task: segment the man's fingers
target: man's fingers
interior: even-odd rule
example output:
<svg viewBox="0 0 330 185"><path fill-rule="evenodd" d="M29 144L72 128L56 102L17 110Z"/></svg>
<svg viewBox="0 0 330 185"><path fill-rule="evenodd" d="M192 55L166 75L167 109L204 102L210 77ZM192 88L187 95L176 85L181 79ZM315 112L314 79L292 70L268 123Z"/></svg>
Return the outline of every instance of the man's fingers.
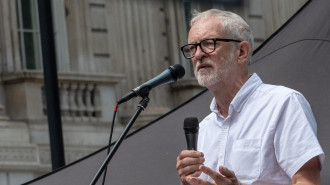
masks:
<svg viewBox="0 0 330 185"><path fill-rule="evenodd" d="M196 178L200 176L202 172L201 171L197 171L193 173L188 175L181 175L180 177L182 182L186 182L188 180L185 180L189 177L196 177Z"/></svg>
<svg viewBox="0 0 330 185"><path fill-rule="evenodd" d="M200 171L204 172L206 174L212 178L215 182L221 182L225 180L225 178L223 177L217 172L203 165L204 166L200 166Z"/></svg>
<svg viewBox="0 0 330 185"><path fill-rule="evenodd" d="M196 158L185 157L187 158L181 159L183 160L178 159L177 162L176 167L178 171L181 169L194 165L198 165L197 167L197 171L200 164L201 166L204 162L206 160L202 157Z"/></svg>
<svg viewBox="0 0 330 185"><path fill-rule="evenodd" d="M181 151L181 152L178 157L178 160L181 160L187 157L194 157L192 158L204 157L204 154L201 152L200 152L193 150L185 150Z"/></svg>
<svg viewBox="0 0 330 185"><path fill-rule="evenodd" d="M183 150L177 158L177 162L176 166L177 170L179 173L179 175L184 174L188 174L186 173L179 172L181 171L188 171L189 173L189 174L194 172L190 170L190 168L194 168L196 172L197 171L199 170L199 165L201 165L204 163L205 159L203 153L195 151L189 150ZM196 166L194 165L197 165L197 168L195 168ZM184 170L184 168L188 168L186 169Z"/></svg>
<svg viewBox="0 0 330 185"><path fill-rule="evenodd" d="M193 165L187 166L183 168L178 169L178 172L179 176L187 176L192 174L200 170L199 169L200 164L196 164L198 165Z"/></svg>
<svg viewBox="0 0 330 185"><path fill-rule="evenodd" d="M219 168L220 173L217 172L208 167L201 165L199 168L199 170L209 176L214 180L216 184L231 184L235 185L239 184L239 182L235 175L235 173L231 170L228 169L228 168L221 166ZM186 181L192 185L215 185L215 184L205 181L196 177L188 176L187 178L186 176Z"/></svg>
<svg viewBox="0 0 330 185"><path fill-rule="evenodd" d="M197 171L193 173L188 176L195 177L199 177L200 176L202 172L201 171Z"/></svg>
<svg viewBox="0 0 330 185"><path fill-rule="evenodd" d="M200 171L195 171L194 173L186 175L180 175L181 182L187 182L187 178L190 177L197 177L195 178L199 177L202 172Z"/></svg>
<svg viewBox="0 0 330 185"><path fill-rule="evenodd" d="M219 169L220 173L224 176L228 178L229 178L235 177L236 179L236 177L235 173L231 170L230 170L227 168L223 166L220 166Z"/></svg>
<svg viewBox="0 0 330 185"><path fill-rule="evenodd" d="M187 157L181 160L178 160L177 162L179 166L184 167L190 165L199 164L203 164L205 162L205 158L203 157L196 157L198 158L191 157Z"/></svg>
<svg viewBox="0 0 330 185"><path fill-rule="evenodd" d="M209 182L196 177L187 177L186 180L189 184L194 185L214 185L214 184Z"/></svg>
<svg viewBox="0 0 330 185"><path fill-rule="evenodd" d="M205 160L204 155L203 153L197 151L191 150L185 150L181 152L177 158L177 162L176 167L179 175L181 179L181 182L185 184L186 180L186 177L190 176L193 177L200 177L198 176L202 173L199 170L199 166L203 164Z"/></svg>
<svg viewBox="0 0 330 185"><path fill-rule="evenodd" d="M227 179L225 180L231 180L229 181L233 184L240 184L240 183L235 174L234 171L228 169L228 168L221 166L219 168L220 173Z"/></svg>

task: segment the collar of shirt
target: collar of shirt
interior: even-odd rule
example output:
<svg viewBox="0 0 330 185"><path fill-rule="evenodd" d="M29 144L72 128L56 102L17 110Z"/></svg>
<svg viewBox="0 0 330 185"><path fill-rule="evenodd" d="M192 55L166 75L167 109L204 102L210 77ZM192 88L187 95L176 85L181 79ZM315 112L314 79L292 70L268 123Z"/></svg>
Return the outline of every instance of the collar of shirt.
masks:
<svg viewBox="0 0 330 185"><path fill-rule="evenodd" d="M248 99L256 89L258 87L263 83L259 76L255 73L246 81L246 82L241 88L235 96L231 103L230 102L229 112L228 112L230 117L233 108L236 112L240 112L244 104L245 104ZM220 117L224 118L218 110L217 107L215 98L214 97L210 105L210 110Z"/></svg>

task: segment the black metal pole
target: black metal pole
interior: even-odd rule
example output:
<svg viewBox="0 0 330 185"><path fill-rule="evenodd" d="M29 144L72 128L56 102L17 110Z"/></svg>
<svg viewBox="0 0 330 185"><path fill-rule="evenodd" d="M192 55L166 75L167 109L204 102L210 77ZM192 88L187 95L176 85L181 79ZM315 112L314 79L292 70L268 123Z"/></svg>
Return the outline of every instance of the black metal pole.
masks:
<svg viewBox="0 0 330 185"><path fill-rule="evenodd" d="M52 166L52 170L56 169L65 165L64 152L61 117L59 101L59 96L58 83L56 61L55 47L53 27L52 23L51 4L51 0L38 0L38 6L40 27L40 31L42 51L42 55L44 74L44 82L46 94L47 110L48 123L49 127L50 143Z"/></svg>

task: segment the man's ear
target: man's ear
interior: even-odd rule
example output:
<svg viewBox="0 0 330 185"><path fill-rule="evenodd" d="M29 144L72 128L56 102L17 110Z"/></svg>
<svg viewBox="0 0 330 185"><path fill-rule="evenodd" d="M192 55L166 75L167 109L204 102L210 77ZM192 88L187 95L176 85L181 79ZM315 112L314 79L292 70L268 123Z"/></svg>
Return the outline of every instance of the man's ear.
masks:
<svg viewBox="0 0 330 185"><path fill-rule="evenodd" d="M241 41L238 46L238 48L237 48L239 53L238 58L238 63L241 64L245 64L243 63L247 62L249 56L251 51L251 47L249 43L246 41Z"/></svg>

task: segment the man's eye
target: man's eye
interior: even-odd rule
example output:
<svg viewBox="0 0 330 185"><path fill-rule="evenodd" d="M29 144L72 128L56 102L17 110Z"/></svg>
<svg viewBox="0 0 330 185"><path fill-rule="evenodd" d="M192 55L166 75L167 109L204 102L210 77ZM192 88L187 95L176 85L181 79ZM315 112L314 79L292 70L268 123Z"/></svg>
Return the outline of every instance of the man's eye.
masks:
<svg viewBox="0 0 330 185"><path fill-rule="evenodd" d="M209 47L214 47L214 45L213 41L205 41L202 43L204 47L211 48Z"/></svg>
<svg viewBox="0 0 330 185"><path fill-rule="evenodd" d="M195 50L196 48L196 46L195 45L191 45L187 47L190 49L188 50Z"/></svg>

